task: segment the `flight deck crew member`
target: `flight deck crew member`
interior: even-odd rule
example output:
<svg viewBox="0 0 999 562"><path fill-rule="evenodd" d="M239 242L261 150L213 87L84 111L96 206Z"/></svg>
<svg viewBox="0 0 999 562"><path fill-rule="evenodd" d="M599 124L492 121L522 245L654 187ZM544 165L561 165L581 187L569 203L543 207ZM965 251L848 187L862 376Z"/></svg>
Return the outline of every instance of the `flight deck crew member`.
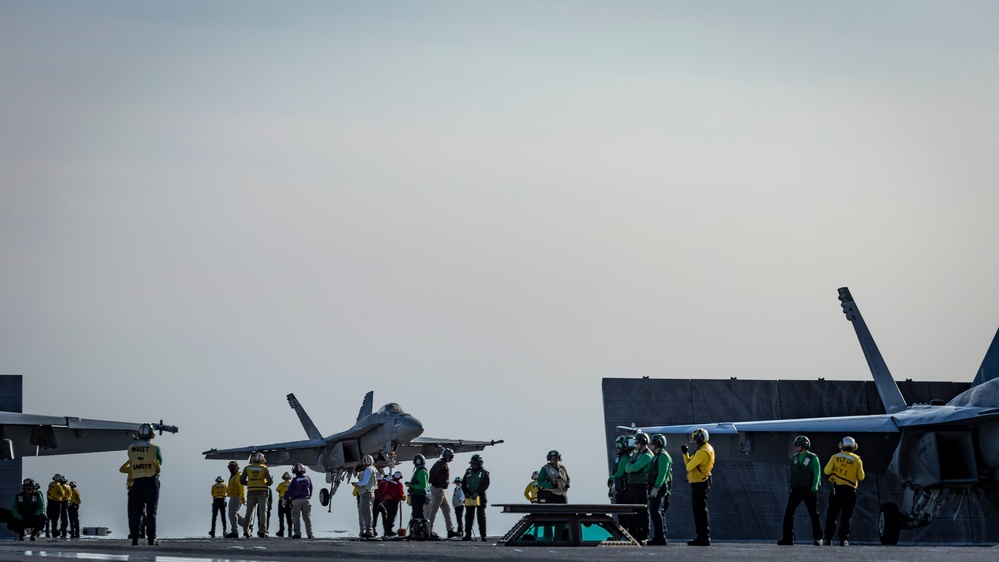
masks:
<svg viewBox="0 0 999 562"><path fill-rule="evenodd" d="M665 449L667 440L664 435L658 434L652 436L650 446L653 455L653 459L649 466L647 478L647 508L650 524L648 545L668 545L668 534L664 518L669 506L669 497L671 493L672 481L671 469L672 465L672 458Z"/></svg>
<svg viewBox="0 0 999 562"><path fill-rule="evenodd" d="M712 446L708 443L709 437L707 430L698 427L691 435L691 440L696 449L693 455L689 454L689 448L687 444L682 445L681 449L687 473L687 480L691 487L692 509L696 533L695 538L686 543L691 546L710 546L710 529L707 500L711 481L711 471L715 463L715 454Z"/></svg>
<svg viewBox="0 0 999 562"><path fill-rule="evenodd" d="M211 488L212 502L212 520L211 524L210 537L216 537L216 516L221 520L223 536L227 535L225 507L227 486L222 476L217 476L214 483Z"/></svg>
<svg viewBox="0 0 999 562"><path fill-rule="evenodd" d="M490 484L489 472L484 469L482 456L477 453L471 456L470 465L462 479L462 488L466 498L465 503L466 509L463 541L471 541L471 536L473 519L477 516L479 533L482 541L487 541L485 508L487 504L486 491Z"/></svg>
<svg viewBox="0 0 999 562"><path fill-rule="evenodd" d="M70 526L70 538L80 538L80 532L79 509L82 502L78 487L75 481L69 482L70 496L68 500L68 515Z"/></svg>
<svg viewBox="0 0 999 562"><path fill-rule="evenodd" d="M273 484L273 479L266 464L265 456L261 452L257 452L252 455L250 464L244 468L238 481L246 487L246 499L247 511L243 527L243 536L249 538L249 527L255 509L256 519L258 523L257 536L261 538L267 538L267 499L270 485Z"/></svg>
<svg viewBox="0 0 999 562"><path fill-rule="evenodd" d="M647 434L640 432L634 436L636 448L631 457L630 461L625 468L625 487L624 496L626 500L622 503L648 505L648 477L649 467L653 459L653 454L648 447L649 439ZM639 542L646 540L649 536L649 517L641 515L636 515L630 518L626 518L627 525L623 524L632 536Z"/></svg>
<svg viewBox="0 0 999 562"><path fill-rule="evenodd" d="M459 536L463 536L464 532L463 516L464 514L464 493L461 487L461 477L455 477L454 482L454 489L452 495L451 504L454 510L455 514L456 530Z"/></svg>
<svg viewBox="0 0 999 562"><path fill-rule="evenodd" d="M531 480L525 488L524 495L527 500L532 503L537 503L538 501L539 487L537 481L539 475L539 471L534 471L531 476Z"/></svg>
<svg viewBox="0 0 999 562"><path fill-rule="evenodd" d="M852 437L846 436L839 443L840 452L831 457L824 469L824 473L829 476L829 480L833 485L826 520L825 536L826 544L832 545L832 539L835 529L837 515L842 514L839 533L840 546L849 546L850 523L857 499L857 489L859 482L865 478L863 466L861 459L855 452L859 446Z"/></svg>
<svg viewBox="0 0 999 562"><path fill-rule="evenodd" d="M411 520L421 519L425 519L425 512L424 508L426 504L429 484L429 475L425 465L425 457L421 454L416 454L413 459L414 467L414 472L409 485L409 495L411 499L411 508L412 506Z"/></svg>
<svg viewBox="0 0 999 562"><path fill-rule="evenodd" d="M430 509L428 520L432 538L439 538L433 530L434 524L438 510L443 512L446 526L448 539L461 536L454 528L454 524L451 515L451 509L446 497L446 490L450 484L450 474L448 464L454 457L453 451L448 448L444 448L441 453L441 457L432 467L429 472L430 495L429 493Z"/></svg>
<svg viewBox="0 0 999 562"><path fill-rule="evenodd" d="M818 546L822 544L822 530L820 525L817 504L817 491L820 484L820 472L819 467L820 461L816 455L810 451L810 440L805 436L797 436L794 441L795 453L790 460L791 464L788 478L789 496L783 519L783 538L778 541L777 545L794 545L794 514L799 504L804 502L806 509L811 521L814 544Z"/></svg>
<svg viewBox="0 0 999 562"><path fill-rule="evenodd" d="M290 472L285 472L282 476L282 482L277 485L275 490L278 495L278 507L279 529L276 535L283 538L284 534L285 524L287 523L289 538L291 535L291 509L290 498L286 498L286 492L292 478Z"/></svg>
<svg viewBox="0 0 999 562"><path fill-rule="evenodd" d="M240 508L245 503L245 491L244 486L240 481L239 463L233 459L227 465L230 475L226 488L226 496L228 500L227 507L227 514L231 531L223 536L226 538L239 538L238 512Z"/></svg>
<svg viewBox="0 0 999 562"><path fill-rule="evenodd" d="M406 499L405 489L402 483L403 474L399 471L395 471L390 478L385 478L386 484L384 502L386 512L384 532L384 536L396 536L395 525L396 518L399 514L399 508L400 502Z"/></svg>
<svg viewBox="0 0 999 562"><path fill-rule="evenodd" d="M570 486L570 479L566 469L561 462L561 454L556 450L550 450L547 456L547 463L540 469L538 478L539 494L538 498L540 503L567 503L567 491Z"/></svg>
<svg viewBox="0 0 999 562"><path fill-rule="evenodd" d="M49 484L46 495L48 502L46 513L48 520L45 532L46 537L50 536L54 538L59 537L59 522L63 512L62 505L66 501L65 490L60 481L62 477L60 474L56 473ZM63 530L65 528L67 520L63 519Z"/></svg>
<svg viewBox="0 0 999 562"><path fill-rule="evenodd" d="M64 499L61 504L60 509L60 516L61 526L60 537L66 540L69 529L69 503L72 496L72 488L69 486L68 479L65 475L62 475L59 480L60 484L63 488L64 494Z"/></svg>
<svg viewBox="0 0 999 562"><path fill-rule="evenodd" d="M306 534L309 540L313 538L311 515L311 496L313 491L311 478L305 474L306 470L302 463L297 463L291 471L296 475L291 481L285 495L290 498L292 506L292 515L294 523L294 533L290 538L295 539L302 539L301 524L304 518Z"/></svg>
<svg viewBox="0 0 999 562"><path fill-rule="evenodd" d="M360 538L367 539L374 537L372 520L373 516L373 493L377 482L377 478L374 463L374 458L370 455L363 456L364 469L358 482L351 483L355 486L359 500L358 505L359 514Z"/></svg>
<svg viewBox="0 0 999 562"><path fill-rule="evenodd" d="M129 513L129 526L133 545L137 545L140 531L143 511L145 515L145 536L149 545L158 545L156 523L159 489L159 476L163 459L160 447L149 442L155 437L152 424L145 423L140 426L137 436L138 441L127 448L133 484L129 498L130 502Z"/></svg>
<svg viewBox="0 0 999 562"><path fill-rule="evenodd" d="M13 520L8 526L13 531L19 534L19 541L24 541L27 530L31 529L30 541L35 541L45 525L45 502L42 493L36 488L36 484L32 478L25 478L22 484L22 491L14 495L10 508Z"/></svg>
<svg viewBox="0 0 999 562"><path fill-rule="evenodd" d="M372 525L372 535L378 536L378 526L379 516L381 517L383 528L387 525L387 516L384 501L384 497L387 486L387 479L379 472L377 475L377 482L373 492Z"/></svg>
<svg viewBox="0 0 999 562"><path fill-rule="evenodd" d="M128 519L130 506L132 505L132 492L133 480L131 472L131 461L127 459L119 469L119 472L127 475L126 481L127 499L126 521ZM140 514L139 530L140 528L139 538L144 538L145 528L145 514L143 510ZM130 533L127 538L131 539L133 538Z"/></svg>

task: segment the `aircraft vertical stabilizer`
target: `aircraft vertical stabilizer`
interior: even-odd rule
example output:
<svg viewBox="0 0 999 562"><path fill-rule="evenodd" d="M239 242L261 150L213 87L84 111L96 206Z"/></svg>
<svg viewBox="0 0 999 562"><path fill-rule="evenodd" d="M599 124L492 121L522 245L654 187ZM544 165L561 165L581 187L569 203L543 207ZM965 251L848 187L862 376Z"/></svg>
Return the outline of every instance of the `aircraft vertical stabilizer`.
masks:
<svg viewBox="0 0 999 562"><path fill-rule="evenodd" d="M287 394L287 397L289 404L296 412L305 431L310 439L322 439L323 437L309 416L301 405L297 400L294 394Z"/></svg>
<svg viewBox="0 0 999 562"><path fill-rule="evenodd" d="M972 386L978 385L994 379L999 378L999 332L998 330L984 358L980 368L973 381Z"/></svg>
<svg viewBox="0 0 999 562"><path fill-rule="evenodd" d="M365 417L372 413L373 401L373 391L369 391L365 396L358 414L357 421L358 422Z"/></svg>
<svg viewBox="0 0 999 562"><path fill-rule="evenodd" d="M843 287L838 290L842 308L848 320L852 323L873 376L880 397L887 413L891 414L899 412L907 407L906 402L892 376L862 316L847 287Z"/></svg>

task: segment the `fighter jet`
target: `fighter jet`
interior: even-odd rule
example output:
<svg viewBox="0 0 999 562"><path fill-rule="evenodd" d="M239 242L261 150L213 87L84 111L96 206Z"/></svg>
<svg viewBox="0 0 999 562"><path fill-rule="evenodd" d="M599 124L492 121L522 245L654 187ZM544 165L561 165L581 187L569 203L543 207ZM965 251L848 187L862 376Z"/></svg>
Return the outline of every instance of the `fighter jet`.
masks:
<svg viewBox="0 0 999 562"><path fill-rule="evenodd" d="M134 442L141 423L95 420L72 417L39 415L5 411L0 411L0 461L30 456L45 456L106 451L122 451ZM178 433L178 427L163 424L162 422L152 424L156 431Z"/></svg>
<svg viewBox="0 0 999 562"><path fill-rule="evenodd" d="M340 484L363 466L362 462L364 455L373 455L377 467L393 467L399 462L412 460L418 453L429 459L439 456L445 447L456 453L482 451L487 446L503 443L504 440L478 441L421 437L424 430L421 422L407 413L396 403L388 403L372 414L373 390L365 395L354 426L345 431L323 437L293 393L287 395L288 403L296 412L308 438L307 440L225 449L212 449L203 453L208 460L246 460L253 452L265 453L268 465L288 465L300 463L317 472L324 473L331 488L320 490L320 501L325 507Z"/></svg>
<svg viewBox="0 0 999 562"><path fill-rule="evenodd" d="M971 388L944 404L907 404L892 376L848 288L839 288L839 299L846 317L853 325L869 366L886 413L873 415L644 427L638 429L649 434L659 433L689 435L697 427L708 429L717 457L775 463L787 463L789 444L795 435L806 434L815 442L834 443L848 434L862 443L873 444L862 451L865 469L868 473L889 471L898 476L903 486L901 505L886 503L880 507L879 536L882 544L897 544L902 529L914 529L929 524L948 501L962 502L971 494L984 494L992 508L999 512L999 332L995 335ZM635 432L636 428L618 427L622 432Z"/></svg>

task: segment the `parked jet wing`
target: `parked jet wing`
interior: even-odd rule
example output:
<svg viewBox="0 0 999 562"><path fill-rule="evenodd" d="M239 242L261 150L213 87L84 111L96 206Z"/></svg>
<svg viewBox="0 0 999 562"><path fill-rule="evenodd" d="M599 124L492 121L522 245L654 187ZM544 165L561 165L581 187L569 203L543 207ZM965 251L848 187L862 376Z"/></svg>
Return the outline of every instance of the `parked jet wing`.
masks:
<svg viewBox="0 0 999 562"><path fill-rule="evenodd" d="M52 416L0 411L0 437L9 442L0 448L0 459L6 460L28 456L46 456L92 452L122 451L134 442L136 433L141 423L98 420L60 416ZM160 424L152 424L155 430L177 433L178 427Z"/></svg>
<svg viewBox="0 0 999 562"><path fill-rule="evenodd" d="M292 442L258 445L226 449L213 449L203 452L206 460L234 460L246 462L252 453L259 452L264 454L269 465L281 465L301 463L307 466L315 465L325 446L325 442L321 439L312 439Z"/></svg>
<svg viewBox="0 0 999 562"><path fill-rule="evenodd" d="M450 448L456 453L483 451L485 447L503 443L504 440L481 441L458 439L449 439L420 436L400 445L396 449L396 461L411 461L417 453L422 454L427 458L437 458L443 448Z"/></svg>

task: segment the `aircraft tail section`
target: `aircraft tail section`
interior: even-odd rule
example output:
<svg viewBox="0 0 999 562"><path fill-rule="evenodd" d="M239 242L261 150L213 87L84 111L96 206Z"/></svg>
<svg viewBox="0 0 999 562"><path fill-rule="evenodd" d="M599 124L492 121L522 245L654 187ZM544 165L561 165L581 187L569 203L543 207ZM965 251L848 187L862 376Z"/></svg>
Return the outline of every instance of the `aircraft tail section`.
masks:
<svg viewBox="0 0 999 562"><path fill-rule="evenodd" d="M994 379L999 378L999 332L998 330L973 381L972 386L978 385Z"/></svg>
<svg viewBox="0 0 999 562"><path fill-rule="evenodd" d="M290 406L295 410L306 433L310 439L322 439L323 437L305 410L298 401L293 393L286 395Z"/></svg>
<svg viewBox="0 0 999 562"><path fill-rule="evenodd" d="M906 402L892 376L848 288L844 287L838 290L842 308L847 319L852 323L874 379L880 397L887 413L891 414L899 412L907 407ZM993 341L993 346L997 345Z"/></svg>
<svg viewBox="0 0 999 562"><path fill-rule="evenodd" d="M365 396L363 400L362 405L359 411L358 416L356 421L358 422L365 417L372 413L373 401L373 391L369 391Z"/></svg>

